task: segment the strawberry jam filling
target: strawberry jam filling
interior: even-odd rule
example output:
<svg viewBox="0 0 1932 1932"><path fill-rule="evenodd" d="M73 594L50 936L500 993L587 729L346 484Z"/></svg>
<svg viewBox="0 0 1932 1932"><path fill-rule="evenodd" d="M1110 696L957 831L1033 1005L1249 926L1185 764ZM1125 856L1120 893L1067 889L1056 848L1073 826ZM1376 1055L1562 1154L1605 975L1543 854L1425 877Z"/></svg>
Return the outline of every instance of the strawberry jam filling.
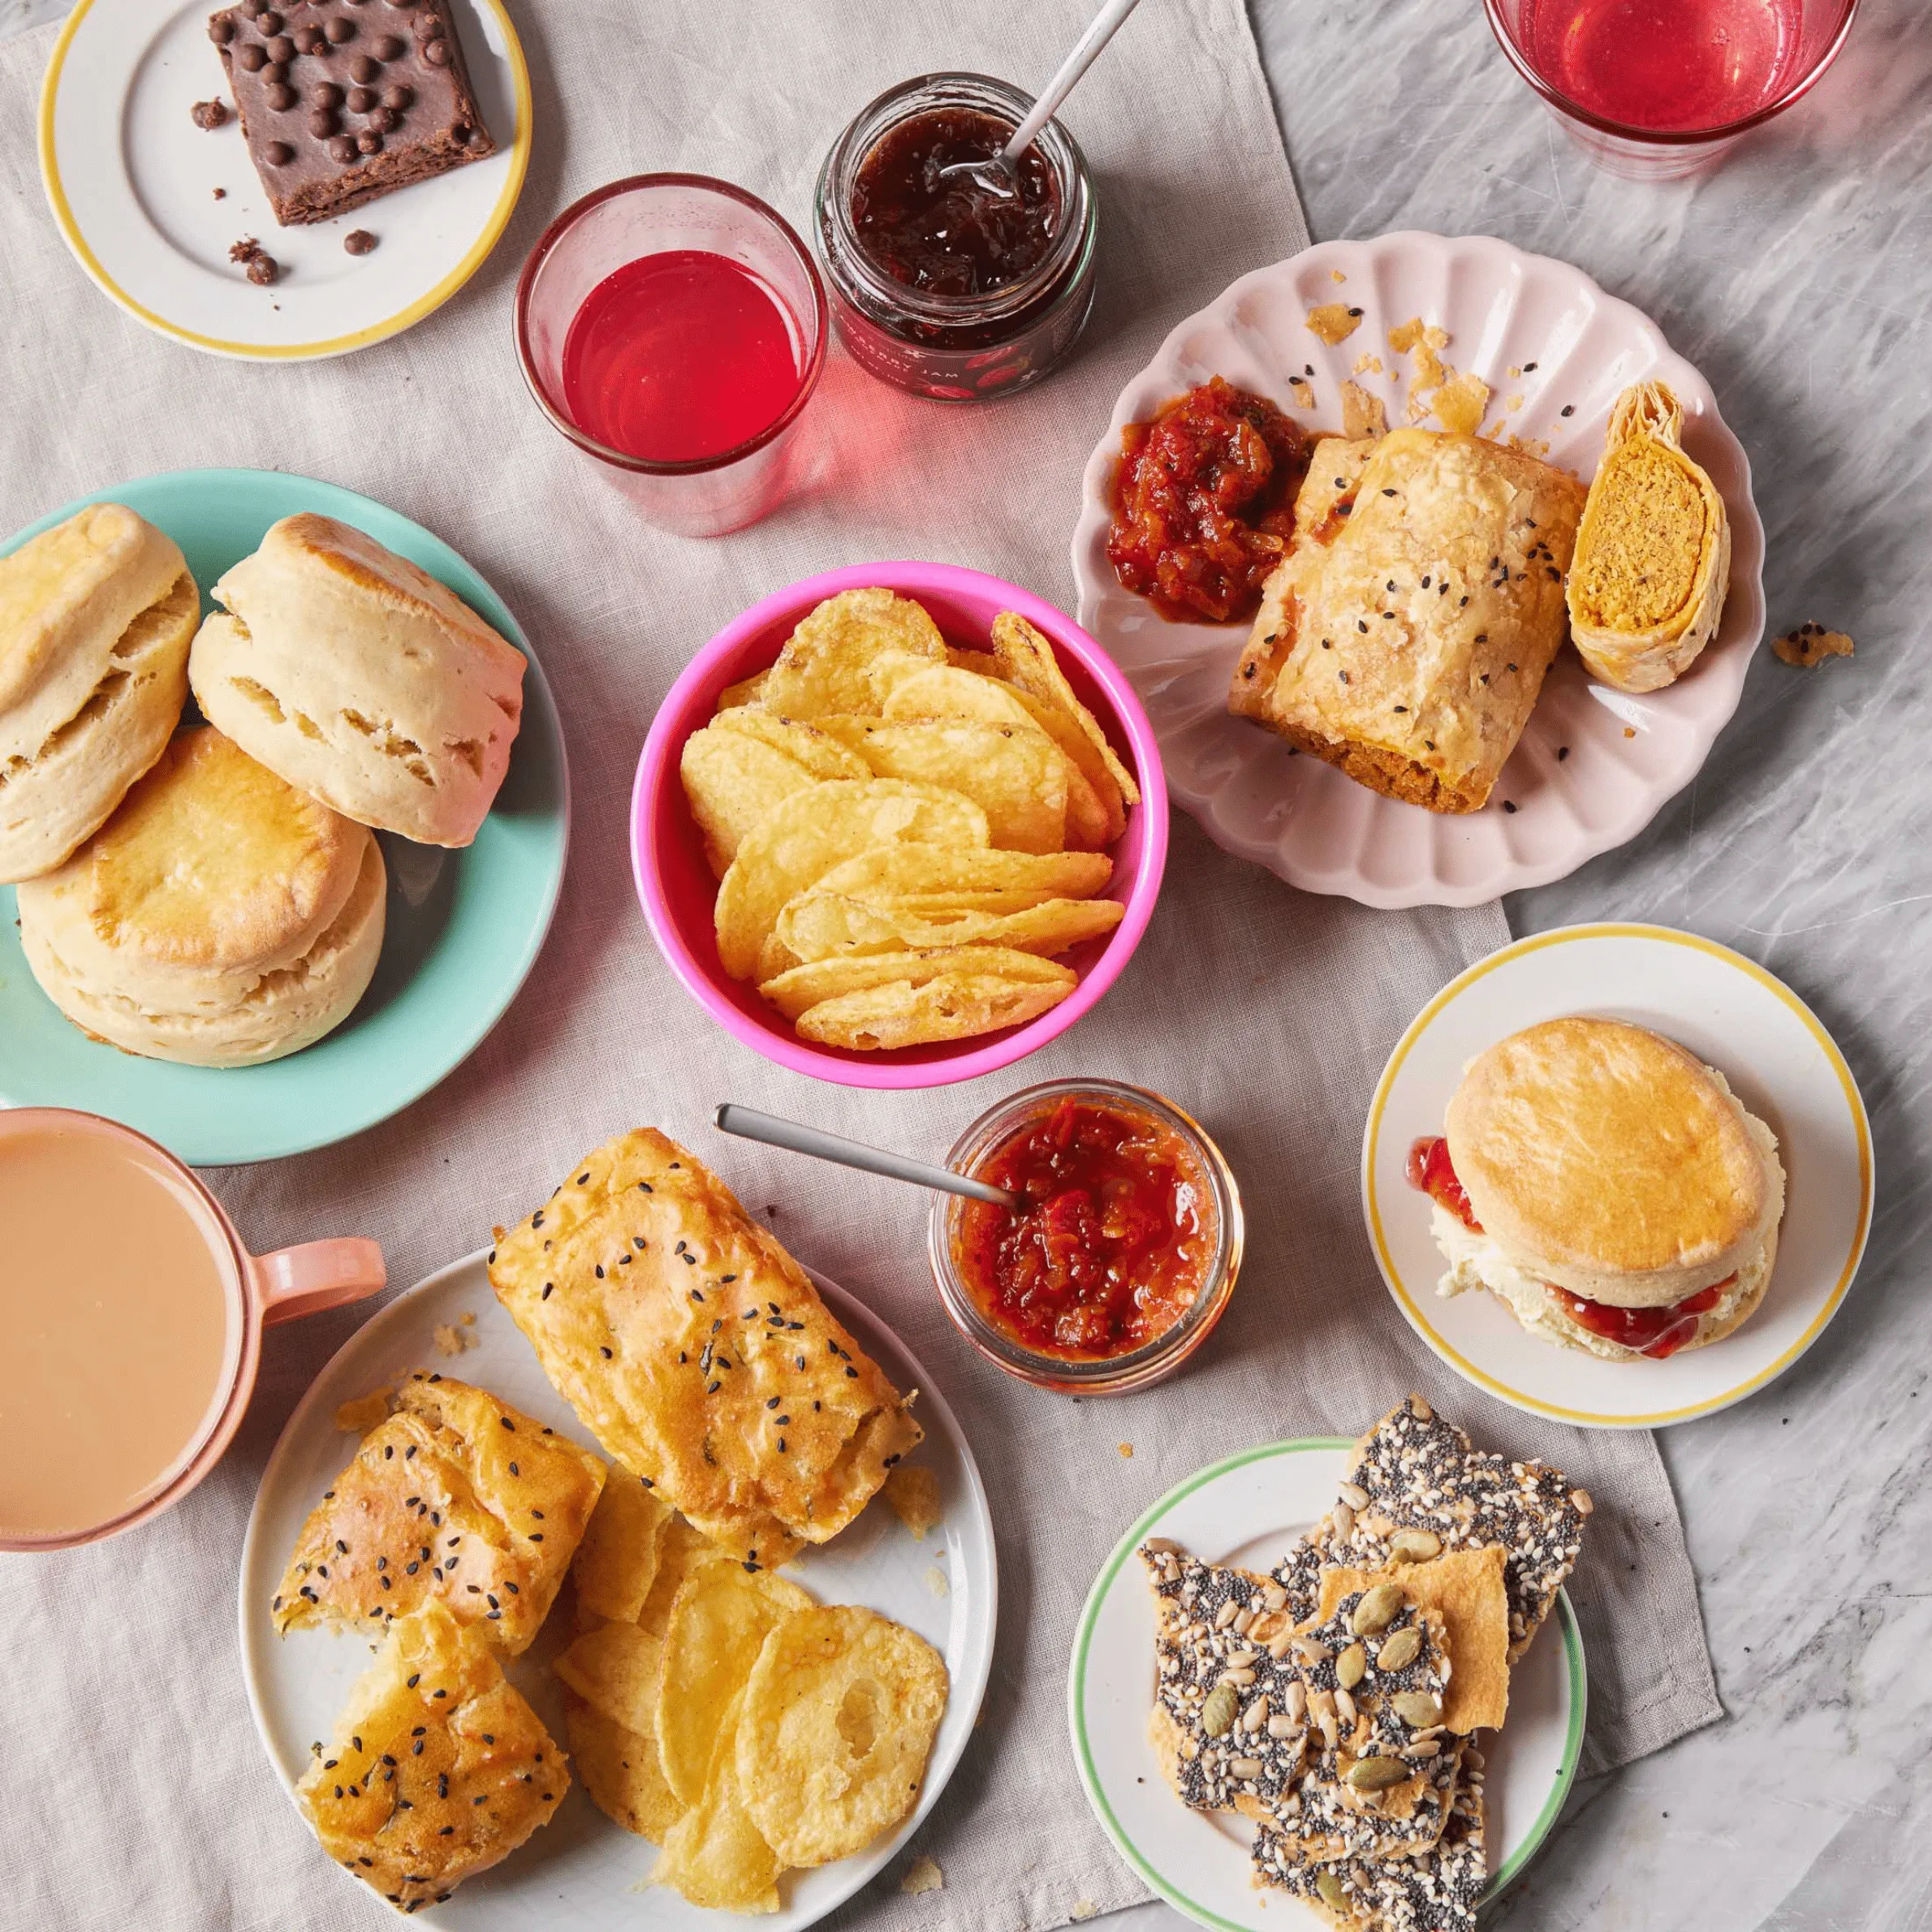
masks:
<svg viewBox="0 0 1932 1932"><path fill-rule="evenodd" d="M1619 1308L1545 1283L1563 1311L1583 1329L1651 1360L1666 1360L1695 1336L1702 1315L1715 1307L1738 1278L1734 1274L1675 1304L1662 1307ZM1426 1194L1474 1232L1483 1232L1455 1171L1444 1136L1422 1136L1412 1144L1404 1168L1409 1184Z"/></svg>
<svg viewBox="0 0 1932 1932"><path fill-rule="evenodd" d="M1426 1193L1447 1211L1459 1218L1472 1231L1483 1232L1471 1209L1468 1197L1456 1175L1444 1136L1423 1136L1414 1141L1408 1155L1405 1171L1408 1184Z"/></svg>

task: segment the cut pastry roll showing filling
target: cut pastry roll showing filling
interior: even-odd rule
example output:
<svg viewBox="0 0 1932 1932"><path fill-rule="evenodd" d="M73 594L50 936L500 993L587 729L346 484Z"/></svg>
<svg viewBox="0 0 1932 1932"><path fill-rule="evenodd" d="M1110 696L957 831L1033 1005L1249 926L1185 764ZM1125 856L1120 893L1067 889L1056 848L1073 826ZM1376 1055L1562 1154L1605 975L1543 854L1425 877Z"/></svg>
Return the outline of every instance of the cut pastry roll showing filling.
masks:
<svg viewBox="0 0 1932 1932"><path fill-rule="evenodd" d="M1681 447L1683 411L1667 386L1654 381L1626 389L1612 410L1606 453L1589 489L1567 591L1572 635L1591 672L1619 689L1645 692L1669 684L1689 667L1717 631L1727 586L1731 539L1724 502L1709 476Z"/></svg>

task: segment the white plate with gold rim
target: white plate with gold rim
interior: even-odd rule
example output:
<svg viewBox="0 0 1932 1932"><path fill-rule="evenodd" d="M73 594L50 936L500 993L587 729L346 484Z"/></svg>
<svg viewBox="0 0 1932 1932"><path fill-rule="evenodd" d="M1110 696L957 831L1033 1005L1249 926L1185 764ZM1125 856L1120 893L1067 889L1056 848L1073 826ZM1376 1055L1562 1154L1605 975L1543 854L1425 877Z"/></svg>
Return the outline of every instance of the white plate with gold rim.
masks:
<svg viewBox="0 0 1932 1932"><path fill-rule="evenodd" d="M1411 1326L1447 1365L1488 1393L1524 1409L1587 1427L1646 1428L1704 1417L1744 1398L1782 1374L1815 1340L1847 1295L1869 1236L1874 1201L1873 1144L1863 1102L1843 1054L1814 1014L1780 981L1743 955L1697 935L1641 924L1593 924L1521 938L1466 969L1430 1002L1399 1041L1378 1084L1365 1124L1362 1160L1363 1206L1370 1240L1386 1284ZM1494 1296L1471 1292L1445 1300L1435 1290L1446 1264L1430 1234L1430 1201L1405 1181L1407 1152L1417 1138L1441 1133L1447 1105L1471 1059L1497 1041L1541 1020L1580 1012L1628 1020L1672 1038L1723 1073L1744 1104L1775 1133L1787 1176L1787 1204L1770 1285L1756 1313L1724 1339L1659 1361L1608 1361L1533 1337Z"/></svg>
<svg viewBox="0 0 1932 1932"><path fill-rule="evenodd" d="M277 1637L268 1606L306 1515L355 1451L357 1438L335 1428L336 1408L420 1367L477 1384L578 1442L589 1441L573 1410L550 1386L528 1343L494 1296L481 1252L442 1269L386 1305L354 1334L317 1378L289 1420L264 1472L244 1546L238 1594L241 1657L255 1721L275 1776L291 1796L372 1652L363 1636L308 1630ZM939 1481L943 1520L921 1541L878 1499L832 1543L809 1550L784 1572L822 1602L863 1603L913 1628L941 1650L951 1677L949 1698L916 1809L899 1827L854 1857L779 1879L783 1909L757 1921L774 1932L797 1932L843 1904L893 1859L936 1803L969 1742L990 1673L997 1609L997 1567L988 1501L970 1448L952 1412L897 1338L856 1299L814 1274L826 1301L900 1389L916 1388L925 1440L911 1460L930 1466ZM465 1882L446 1902L415 1913L412 1922L455 1932L528 1932L532 1925L567 1922L580 1932L698 1932L721 1919L648 1883L656 1848L612 1824L575 1783L549 1824L498 1866ZM554 1615L528 1650L505 1666L560 1744L567 1740L560 1690L548 1667L571 1637L563 1615ZM456 1330L470 1344L452 1358L435 1344L438 1328ZM334 1881L347 1888L360 1882L338 1869Z"/></svg>
<svg viewBox="0 0 1932 1932"><path fill-rule="evenodd" d="M41 88L38 140L43 183L59 232L88 276L123 308L156 331L209 353L243 360L294 360L335 356L386 339L426 316L461 287L486 257L510 219L526 172L531 140L531 90L524 57L502 0L452 0L452 13L477 99L498 148L487 157L385 196L334 220L290 228L278 226L232 113L222 127L205 132L190 119L194 103L216 97L234 106L221 60L206 32L217 0L79 0L57 41ZM228 256L231 245L252 237L282 268L275 284L257 287ZM360 227L379 237L373 252L349 256L343 237Z"/></svg>
<svg viewBox="0 0 1932 1932"><path fill-rule="evenodd" d="M1474 904L1558 878L1634 836L1697 772L1735 708L1763 627L1763 533L1752 498L1749 461L1701 374L1670 349L1654 323L1572 265L1490 239L1407 232L1322 244L1244 277L1171 333L1152 362L1125 387L1087 468L1072 548L1079 619L1135 684L1158 737L1170 794L1222 847L1300 887L1383 907ZM1494 391L1482 433L1519 437L1533 453L1589 479L1601 457L1611 404L1631 382L1660 377L1684 406L1686 448L1710 473L1727 507L1733 544L1729 593L1718 636L1687 675L1664 691L1636 697L1599 685L1568 647L1557 657L1523 735L1485 809L1473 814L1438 814L1376 794L1227 709L1227 686L1248 626L1171 623L1117 580L1105 553L1122 429L1214 374L1269 398L1311 433L1339 433L1341 382L1352 379L1383 401L1391 426L1404 422L1412 359L1391 351L1389 330L1417 317L1448 332L1444 362L1483 378ZM1305 326L1309 309L1338 302L1364 311L1352 334L1330 346Z"/></svg>
<svg viewBox="0 0 1932 1932"><path fill-rule="evenodd" d="M1161 1498L1130 1528L1100 1570L1077 1627L1069 1676L1068 1711L1076 1762L1092 1810L1123 1859L1164 1900L1198 1924L1223 1932L1316 1932L1326 1921L1298 1900L1254 1886L1248 1848L1254 1827L1237 1816L1190 1811L1166 1783L1146 1732L1155 1689L1155 1623L1151 1593L1136 1552L1149 1535L1168 1537L1203 1560L1265 1570L1284 1555L1295 1538L1332 1506L1353 1444L1348 1438L1317 1438L1265 1444L1201 1469ZM1510 1675L1508 1721L1499 1732L1481 1734L1487 1762L1486 1825L1493 1900L1520 1875L1552 1830L1577 1771L1586 1713L1587 1679L1581 1641L1567 1595L1561 1593L1546 1625Z"/></svg>

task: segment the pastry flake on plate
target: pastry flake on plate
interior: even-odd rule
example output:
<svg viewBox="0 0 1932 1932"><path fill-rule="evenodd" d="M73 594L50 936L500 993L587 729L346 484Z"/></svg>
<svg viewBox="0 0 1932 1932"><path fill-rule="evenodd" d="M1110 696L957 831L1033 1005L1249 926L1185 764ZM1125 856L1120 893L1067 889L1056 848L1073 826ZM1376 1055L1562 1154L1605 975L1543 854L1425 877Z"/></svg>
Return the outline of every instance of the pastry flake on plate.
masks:
<svg viewBox="0 0 1932 1932"><path fill-rule="evenodd" d="M481 1388L419 1372L398 1386L393 1413L371 1432L305 1522L271 1607L278 1632L324 1625L369 1630L438 1600L461 1623L478 1624L492 1643L512 1655L526 1649L548 1613L606 1480L598 1458Z"/></svg>
<svg viewBox="0 0 1932 1932"><path fill-rule="evenodd" d="M704 1533L746 1561L772 1568L808 1542L827 1542L856 1516L902 1455L921 1439L908 1403L827 1309L800 1267L693 1156L655 1130L638 1129L587 1156L543 1206L498 1239L489 1272L496 1293L535 1347L547 1375L602 1443Z"/></svg>

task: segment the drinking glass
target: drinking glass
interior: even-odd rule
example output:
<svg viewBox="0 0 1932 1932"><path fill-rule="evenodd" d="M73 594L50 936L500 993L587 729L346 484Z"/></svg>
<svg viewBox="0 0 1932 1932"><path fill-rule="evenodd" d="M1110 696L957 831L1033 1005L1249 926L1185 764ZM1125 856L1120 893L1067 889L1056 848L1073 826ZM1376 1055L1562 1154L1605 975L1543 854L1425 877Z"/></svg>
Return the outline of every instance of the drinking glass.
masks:
<svg viewBox="0 0 1932 1932"><path fill-rule="evenodd" d="M826 354L827 309L823 286L810 254L791 226L762 201L732 184L703 176L667 173L636 176L612 183L583 197L554 219L533 250L520 276L515 304L515 331L520 366L530 393L552 424L630 498L649 522L677 533L708 537L741 528L770 513L787 494L796 428L819 378ZM799 388L783 412L758 433L716 455L675 461L648 460L609 446L580 428L566 408L563 365L571 325L592 291L619 269L653 254L684 249L722 256L749 272L775 300L794 335Z"/></svg>
<svg viewBox="0 0 1932 1932"><path fill-rule="evenodd" d="M1807 93L1835 58L1848 34L1859 0L1484 0L1489 21L1506 55L1577 144L1608 171L1634 178L1660 180L1689 175L1711 164L1747 132L1767 122Z"/></svg>

